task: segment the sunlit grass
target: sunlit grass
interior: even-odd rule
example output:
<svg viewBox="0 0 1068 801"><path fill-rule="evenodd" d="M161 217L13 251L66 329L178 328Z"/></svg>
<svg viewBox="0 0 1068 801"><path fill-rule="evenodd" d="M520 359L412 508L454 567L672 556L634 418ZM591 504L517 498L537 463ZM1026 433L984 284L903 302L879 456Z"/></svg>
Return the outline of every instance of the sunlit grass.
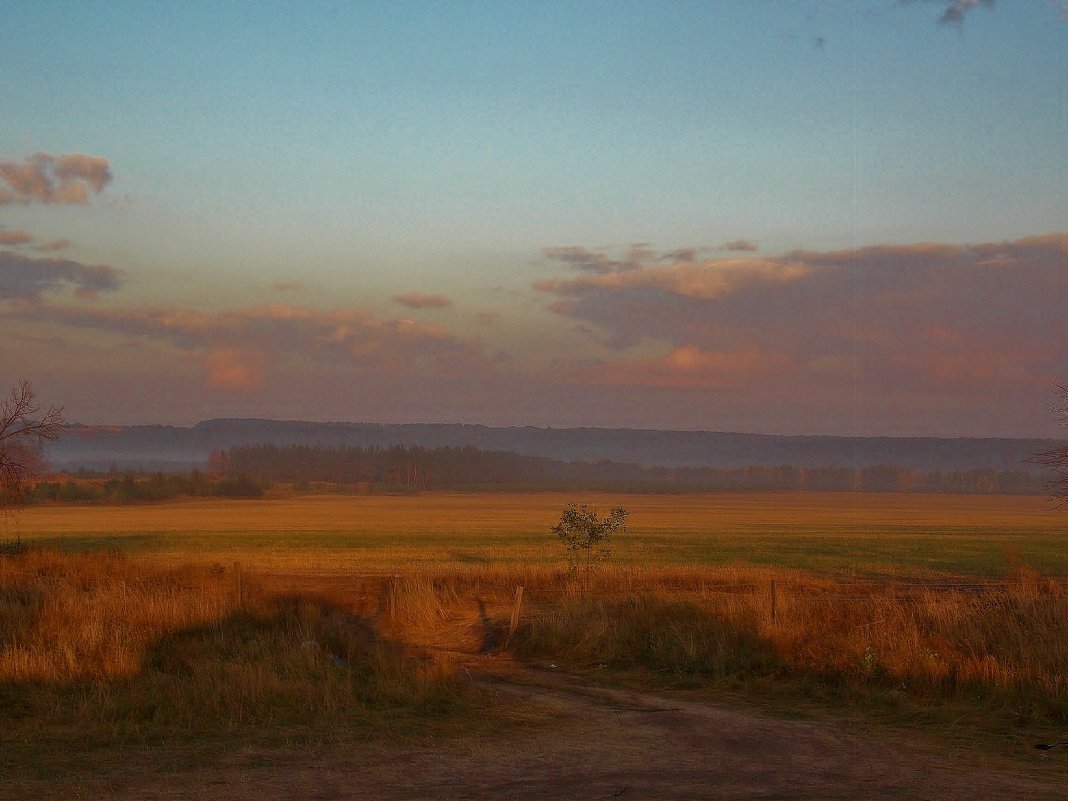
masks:
<svg viewBox="0 0 1068 801"><path fill-rule="evenodd" d="M287 572L401 572L419 569L459 570L497 565L556 565L562 558L549 531L570 496L548 493L471 495L438 493L415 496L321 496L259 501L200 501L133 507L47 507L24 510L8 530L34 543L74 550L119 549L126 553L177 562L240 561L250 569ZM1064 517L1037 497L908 495L844 493L771 493L658 496L585 495L581 500L606 509L620 503L630 510L630 529L613 542L613 562L623 565L719 565L746 563L799 568L838 575L859 573L1000 575L1014 557L1046 573L1068 573L1068 550L1063 547Z"/></svg>
<svg viewBox="0 0 1068 801"><path fill-rule="evenodd" d="M1 558L0 693L10 743L56 741L142 742L154 738L336 731L360 737L440 712L459 721L473 709L446 662L419 654L509 650L527 658L616 675L642 671L655 682L776 697L813 692L820 704L955 704L955 713L1006 726L1068 724L1068 656L1058 632L1068 608L1062 585L1039 576L1068 576L1062 517L1039 498L780 493L774 494L621 497L542 494L299 497L257 501L195 501L131 507L42 507L24 510L4 527L3 538L22 537L31 551ZM568 500L630 509L630 530L613 538L610 559L586 578L566 575L566 554L550 530ZM988 593L901 589L911 581L1008 578L1011 584ZM526 588L523 624L509 643L506 626L516 585ZM235 562L251 588L238 609ZM770 616L770 582L776 581L777 614Z"/></svg>

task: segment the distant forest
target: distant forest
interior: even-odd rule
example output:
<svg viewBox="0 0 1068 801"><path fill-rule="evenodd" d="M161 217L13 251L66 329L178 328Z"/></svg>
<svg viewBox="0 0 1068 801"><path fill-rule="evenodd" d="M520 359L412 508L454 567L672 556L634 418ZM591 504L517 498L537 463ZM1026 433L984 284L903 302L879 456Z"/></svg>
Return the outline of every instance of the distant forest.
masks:
<svg viewBox="0 0 1068 801"><path fill-rule="evenodd" d="M471 447L377 447L261 444L239 446L212 454L209 472L265 484L291 483L298 491L312 489L312 484L330 484L336 490L412 492L434 490L480 491L529 490L640 492L751 491L815 490L819 491L916 492L974 494L1046 494L1046 478L1021 471L978 469L963 471L922 471L888 464L863 468L833 467L754 466L735 468L647 466L609 461L569 462L511 452L481 450Z"/></svg>

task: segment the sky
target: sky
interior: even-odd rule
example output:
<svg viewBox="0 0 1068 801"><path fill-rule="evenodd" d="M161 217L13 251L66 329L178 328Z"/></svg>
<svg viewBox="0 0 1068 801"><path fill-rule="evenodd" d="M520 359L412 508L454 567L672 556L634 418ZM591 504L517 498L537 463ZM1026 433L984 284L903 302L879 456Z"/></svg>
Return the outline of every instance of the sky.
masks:
<svg viewBox="0 0 1068 801"><path fill-rule="evenodd" d="M184 2L63 2L8 0L0 33L0 383L30 379L40 398L82 424L187 424L218 417L646 428L838 435L1059 436L1053 382L1068 380L1068 5L1059 0L720 0L713 2Z"/></svg>

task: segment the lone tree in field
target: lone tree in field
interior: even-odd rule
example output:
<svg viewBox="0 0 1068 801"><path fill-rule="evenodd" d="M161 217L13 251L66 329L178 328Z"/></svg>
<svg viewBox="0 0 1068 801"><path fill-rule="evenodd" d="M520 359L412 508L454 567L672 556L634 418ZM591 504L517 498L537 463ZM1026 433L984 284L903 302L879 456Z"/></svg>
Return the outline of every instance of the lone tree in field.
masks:
<svg viewBox="0 0 1068 801"><path fill-rule="evenodd" d="M1068 445L1038 453L1032 456L1029 461L1046 467L1054 471L1048 485L1051 495L1062 505L1068 505ZM1060 424L1068 428L1068 385L1060 382L1055 382L1055 386L1059 396L1058 400L1051 406L1051 410L1058 415Z"/></svg>
<svg viewBox="0 0 1068 801"><path fill-rule="evenodd" d="M596 550L603 552L607 548L609 536L616 531L625 531L628 512L624 507L614 507L609 515L601 520L598 516L596 510L585 504L579 505L572 502L566 506L559 521L552 530L564 544L568 554L569 568L572 573L576 570L580 561L585 561L585 573L589 575L592 552Z"/></svg>
<svg viewBox="0 0 1068 801"><path fill-rule="evenodd" d="M50 407L42 413L35 394L29 381L22 380L9 393L0 406L0 510L16 507L23 502L27 488L37 476L42 465L41 448L43 441L56 441L65 425L62 415L62 407Z"/></svg>

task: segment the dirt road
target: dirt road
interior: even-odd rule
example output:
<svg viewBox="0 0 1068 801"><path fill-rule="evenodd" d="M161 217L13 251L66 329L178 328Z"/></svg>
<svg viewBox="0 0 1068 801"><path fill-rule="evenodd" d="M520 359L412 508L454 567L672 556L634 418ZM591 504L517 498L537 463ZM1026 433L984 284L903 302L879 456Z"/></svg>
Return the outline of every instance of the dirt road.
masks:
<svg viewBox="0 0 1068 801"><path fill-rule="evenodd" d="M1036 754L1032 765L980 765L975 755L957 756L858 732L837 724L784 720L755 712L664 695L598 688L576 677L509 665L493 658L466 662L473 679L531 721L489 733L471 734L407 749L380 743L345 749L241 750L190 770L174 764L141 770L117 767L64 792L66 798L162 799L257 799L610 799L999 799L1068 799L1068 753L1053 751L1047 759ZM40 784L0 787L1 798L45 798Z"/></svg>

